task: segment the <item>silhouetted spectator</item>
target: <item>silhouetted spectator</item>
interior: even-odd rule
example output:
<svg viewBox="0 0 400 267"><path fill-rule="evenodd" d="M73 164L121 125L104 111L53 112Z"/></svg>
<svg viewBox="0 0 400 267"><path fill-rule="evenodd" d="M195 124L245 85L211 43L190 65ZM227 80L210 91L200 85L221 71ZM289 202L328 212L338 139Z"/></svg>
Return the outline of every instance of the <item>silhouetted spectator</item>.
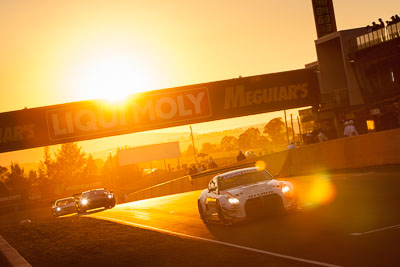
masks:
<svg viewBox="0 0 400 267"><path fill-rule="evenodd" d="M204 165L200 164L199 163L198 172L200 172L204 171L203 166Z"/></svg>
<svg viewBox="0 0 400 267"><path fill-rule="evenodd" d="M202 166L201 164L203 171L207 170L207 167L205 163L202 163Z"/></svg>
<svg viewBox="0 0 400 267"><path fill-rule="evenodd" d="M379 28L381 29L385 27L385 25L382 19L380 18L378 19L380 23L380 27Z"/></svg>
<svg viewBox="0 0 400 267"><path fill-rule="evenodd" d="M313 140L310 142L314 143L318 143L318 141L319 143L318 134L320 130L316 125L311 133L312 139Z"/></svg>
<svg viewBox="0 0 400 267"><path fill-rule="evenodd" d="M400 22L400 18L396 13L395 18L395 20L393 20L397 23Z"/></svg>
<svg viewBox="0 0 400 267"><path fill-rule="evenodd" d="M217 168L218 167L216 163L214 161L212 157L210 157L209 162L209 169Z"/></svg>
<svg viewBox="0 0 400 267"><path fill-rule="evenodd" d="M209 168L211 169L216 168L219 166L213 161L214 162L210 163Z"/></svg>
<svg viewBox="0 0 400 267"><path fill-rule="evenodd" d="M329 140L326 136L322 131L323 130L319 130L319 132L317 136L320 143L321 142L327 141Z"/></svg>
<svg viewBox="0 0 400 267"><path fill-rule="evenodd" d="M345 122L346 127L345 127L343 136L346 137L358 136L358 133L354 125L354 123L351 119L349 122Z"/></svg>
<svg viewBox="0 0 400 267"><path fill-rule="evenodd" d="M195 174L199 171L198 170L195 166L196 165L192 165L189 170L189 175Z"/></svg>
<svg viewBox="0 0 400 267"><path fill-rule="evenodd" d="M246 157L240 149L238 156L237 157L237 161L241 161L246 159Z"/></svg>
<svg viewBox="0 0 400 267"><path fill-rule="evenodd" d="M372 22L372 30L374 31L378 29L379 27L379 25L374 22Z"/></svg>
<svg viewBox="0 0 400 267"><path fill-rule="evenodd" d="M312 144L312 137L311 133L307 133L304 137L303 140L305 144Z"/></svg>
<svg viewBox="0 0 400 267"><path fill-rule="evenodd" d="M294 143L293 142L289 142L291 143L287 146L287 150L294 149L295 147Z"/></svg>

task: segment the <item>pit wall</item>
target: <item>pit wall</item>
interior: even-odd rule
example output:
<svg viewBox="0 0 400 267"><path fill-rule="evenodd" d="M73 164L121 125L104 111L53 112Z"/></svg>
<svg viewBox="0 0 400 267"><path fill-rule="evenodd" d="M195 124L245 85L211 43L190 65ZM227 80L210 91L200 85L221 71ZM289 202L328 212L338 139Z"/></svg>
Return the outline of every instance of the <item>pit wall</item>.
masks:
<svg viewBox="0 0 400 267"><path fill-rule="evenodd" d="M289 150L249 159L229 165L229 167L260 161L265 162L266 168L271 174L275 175L279 174L279 177L285 177L341 169L348 169L375 166L400 164L400 129L372 133L354 137L338 139L316 144L309 145ZM129 194L129 201L144 199L161 196L203 189L207 188L208 182L217 174L213 174L193 179L189 177L183 177ZM228 166L224 166L220 169L227 167Z"/></svg>

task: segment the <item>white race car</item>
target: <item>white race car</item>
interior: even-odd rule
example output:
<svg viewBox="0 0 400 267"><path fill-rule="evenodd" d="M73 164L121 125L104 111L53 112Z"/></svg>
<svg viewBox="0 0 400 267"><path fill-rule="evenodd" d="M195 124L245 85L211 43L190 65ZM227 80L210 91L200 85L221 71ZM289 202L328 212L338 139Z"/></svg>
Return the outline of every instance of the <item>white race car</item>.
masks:
<svg viewBox="0 0 400 267"><path fill-rule="evenodd" d="M72 197L68 197L66 198L60 199L56 201L52 207L52 213L54 217L58 217L64 215L74 213L76 212L75 199Z"/></svg>
<svg viewBox="0 0 400 267"><path fill-rule="evenodd" d="M295 210L297 206L298 197L292 183L285 181L278 181L274 179L272 175L265 170L257 167L250 167L227 172L216 176L209 182L208 189L203 190L198 200L198 207L201 219L206 223L213 221L219 221L223 224L230 224L252 218L256 218L265 215L275 215L284 211Z"/></svg>

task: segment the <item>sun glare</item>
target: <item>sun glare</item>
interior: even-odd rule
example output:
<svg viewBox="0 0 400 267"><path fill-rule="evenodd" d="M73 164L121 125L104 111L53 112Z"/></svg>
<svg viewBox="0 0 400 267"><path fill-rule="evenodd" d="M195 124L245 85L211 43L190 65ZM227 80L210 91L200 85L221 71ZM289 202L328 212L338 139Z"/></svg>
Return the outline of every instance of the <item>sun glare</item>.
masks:
<svg viewBox="0 0 400 267"><path fill-rule="evenodd" d="M145 91L150 90L154 82L156 75L147 61L142 57L136 57L128 52L123 53L122 51L117 53L112 50L108 52L104 51L87 57L81 60L74 72L75 74L72 82L74 89L78 91L82 98L87 99L100 99L112 102L118 102L122 101L129 95Z"/></svg>
<svg viewBox="0 0 400 267"><path fill-rule="evenodd" d="M260 168L264 170L265 168L266 170L266 162L261 160L260 160L256 162L255 165L255 166Z"/></svg>
<svg viewBox="0 0 400 267"><path fill-rule="evenodd" d="M307 202L308 202L319 205L325 205L331 203L335 198L336 194L336 190L334 186L331 182L328 175L324 174L320 174L316 176L315 175L309 194L307 194Z"/></svg>

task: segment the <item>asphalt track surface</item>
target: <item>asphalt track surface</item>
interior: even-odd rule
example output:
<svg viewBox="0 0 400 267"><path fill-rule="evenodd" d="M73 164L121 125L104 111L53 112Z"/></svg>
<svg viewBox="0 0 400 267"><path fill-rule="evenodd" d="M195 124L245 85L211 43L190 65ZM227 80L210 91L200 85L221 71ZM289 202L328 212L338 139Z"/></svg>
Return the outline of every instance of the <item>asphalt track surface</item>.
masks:
<svg viewBox="0 0 400 267"><path fill-rule="evenodd" d="M290 178L299 191L301 209L293 214L250 221L231 226L224 226L217 224L206 225L200 220L197 209L197 199L202 191L197 191L139 201L118 205L112 209L90 213L86 216L107 220L191 239L195 239L219 244L223 246L230 246L258 253L267 257L286 260L292 264L330 266L400 266L400 166L391 166L358 170L316 174ZM237 265L248 265L244 262Z"/></svg>

